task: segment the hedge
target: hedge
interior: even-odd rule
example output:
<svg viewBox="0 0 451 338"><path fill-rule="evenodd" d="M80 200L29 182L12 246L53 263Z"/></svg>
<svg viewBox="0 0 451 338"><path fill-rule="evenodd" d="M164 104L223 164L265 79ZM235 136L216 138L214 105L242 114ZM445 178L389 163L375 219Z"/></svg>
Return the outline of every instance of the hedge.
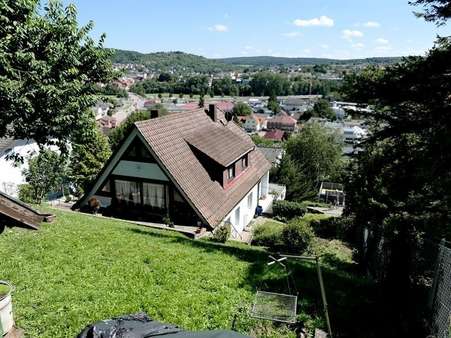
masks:
<svg viewBox="0 0 451 338"><path fill-rule="evenodd" d="M275 201L273 204L273 215L276 219L283 220L287 221L297 217L303 217L306 212L306 207L302 203L280 200L282 201Z"/></svg>

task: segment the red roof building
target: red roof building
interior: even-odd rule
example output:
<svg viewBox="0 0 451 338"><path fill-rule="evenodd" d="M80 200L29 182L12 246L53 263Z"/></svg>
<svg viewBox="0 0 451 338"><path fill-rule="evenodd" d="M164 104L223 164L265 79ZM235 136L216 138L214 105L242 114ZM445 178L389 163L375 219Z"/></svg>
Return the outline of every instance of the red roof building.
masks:
<svg viewBox="0 0 451 338"><path fill-rule="evenodd" d="M273 130L267 131L264 136L264 138L269 140L276 141L282 141L285 135L285 132L282 130L275 129Z"/></svg>
<svg viewBox="0 0 451 338"><path fill-rule="evenodd" d="M272 119L267 120L267 128L270 129L278 129L289 132L294 132L297 128L297 121L286 113L282 112L276 116Z"/></svg>

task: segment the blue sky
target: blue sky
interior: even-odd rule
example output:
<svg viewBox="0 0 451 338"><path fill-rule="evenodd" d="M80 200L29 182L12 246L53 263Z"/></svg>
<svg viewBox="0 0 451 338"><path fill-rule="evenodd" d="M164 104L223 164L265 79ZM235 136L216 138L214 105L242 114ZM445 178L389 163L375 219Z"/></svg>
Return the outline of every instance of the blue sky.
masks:
<svg viewBox="0 0 451 338"><path fill-rule="evenodd" d="M296 57L300 56L311 57L352 58L375 56L392 56L421 54L431 47L436 35L451 35L451 24L440 28L415 17L411 12L416 9L408 5L408 0L141 0L65 0L75 3L78 9L80 24L84 24L91 20L95 21L94 37L98 37L101 33L107 33L106 46L143 52L168 51L179 50L209 57L219 57L265 55Z"/></svg>

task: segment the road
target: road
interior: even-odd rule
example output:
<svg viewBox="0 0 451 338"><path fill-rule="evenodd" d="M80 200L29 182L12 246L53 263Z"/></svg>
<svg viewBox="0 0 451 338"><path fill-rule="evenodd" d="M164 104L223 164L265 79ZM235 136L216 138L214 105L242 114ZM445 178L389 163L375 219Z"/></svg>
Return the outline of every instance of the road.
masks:
<svg viewBox="0 0 451 338"><path fill-rule="evenodd" d="M146 100L140 96L136 94L128 92L129 96L127 100L125 101L123 106L118 108L112 117L116 117L117 125L119 125L130 115L134 112L143 108L144 107L144 103Z"/></svg>

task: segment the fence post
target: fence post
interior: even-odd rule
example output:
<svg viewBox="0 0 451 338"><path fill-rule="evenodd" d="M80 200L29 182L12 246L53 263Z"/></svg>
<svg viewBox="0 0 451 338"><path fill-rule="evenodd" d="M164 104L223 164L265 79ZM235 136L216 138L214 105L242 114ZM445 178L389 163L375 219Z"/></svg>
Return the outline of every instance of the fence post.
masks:
<svg viewBox="0 0 451 338"><path fill-rule="evenodd" d="M445 240L443 237L438 246L438 253L435 262L434 272L433 283L429 299L428 305L431 311L433 309L435 297L436 296L438 281L438 275L440 268L440 260L442 249L445 245Z"/></svg>

